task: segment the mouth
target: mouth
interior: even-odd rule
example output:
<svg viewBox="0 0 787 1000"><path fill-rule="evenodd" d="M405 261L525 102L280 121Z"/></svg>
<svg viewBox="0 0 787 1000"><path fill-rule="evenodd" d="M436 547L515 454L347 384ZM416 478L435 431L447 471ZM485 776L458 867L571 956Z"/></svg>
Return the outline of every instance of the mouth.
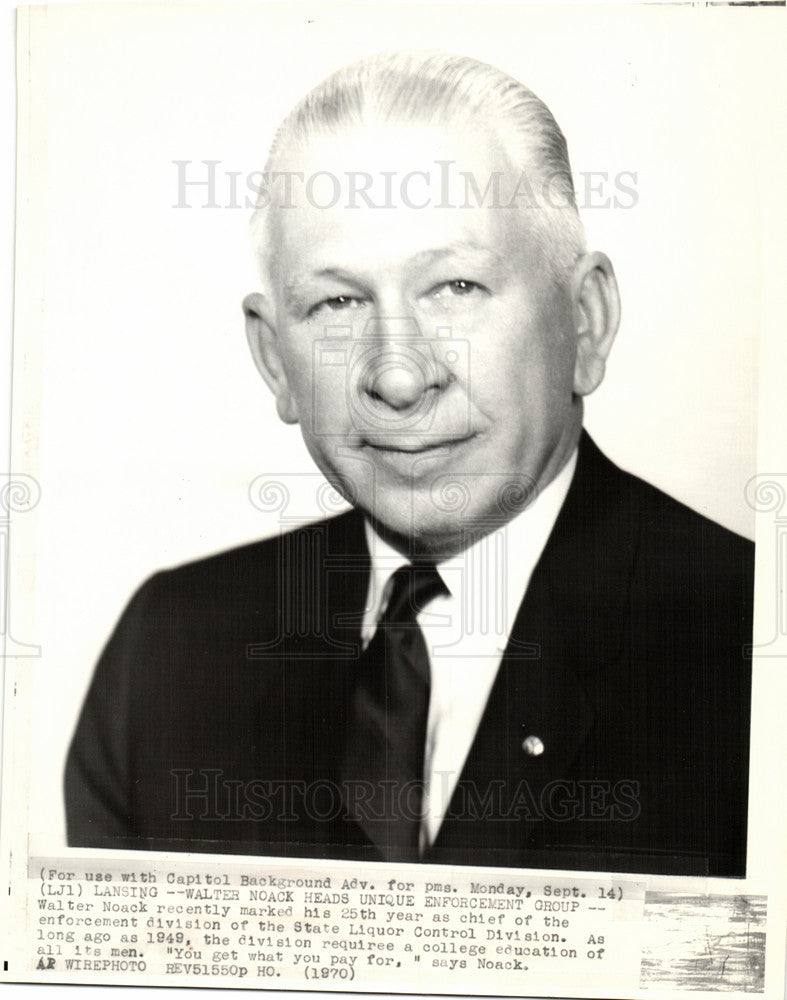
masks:
<svg viewBox="0 0 787 1000"><path fill-rule="evenodd" d="M474 439L475 434L468 434L458 437L449 437L433 440L410 440L403 438L399 440L364 440L364 446L374 451L395 455L414 456L447 453Z"/></svg>
<svg viewBox="0 0 787 1000"><path fill-rule="evenodd" d="M427 481L444 467L453 467L461 461L465 450L477 435L473 433L458 437L443 437L432 440L415 440L409 439L393 440L365 440L364 447L381 470L386 470L387 474L411 487L425 478Z"/></svg>

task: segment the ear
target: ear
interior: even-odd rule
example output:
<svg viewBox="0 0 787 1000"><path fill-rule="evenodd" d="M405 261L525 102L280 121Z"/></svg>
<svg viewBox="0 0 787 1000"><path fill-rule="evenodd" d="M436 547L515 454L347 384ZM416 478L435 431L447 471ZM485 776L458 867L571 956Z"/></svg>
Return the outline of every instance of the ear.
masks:
<svg viewBox="0 0 787 1000"><path fill-rule="evenodd" d="M299 418L297 406L290 387L280 348L279 340L276 332L274 312L267 298L262 293L251 293L244 298L243 303L247 338L253 359L257 368L265 382L274 395L279 416L284 423L297 423Z"/></svg>
<svg viewBox="0 0 787 1000"><path fill-rule="evenodd" d="M574 392L581 397L590 394L599 386L604 377L606 361L613 344L620 320L620 301L618 288L611 262L605 254L595 251L581 256L573 269L570 286L576 320L576 353L574 377Z"/></svg>

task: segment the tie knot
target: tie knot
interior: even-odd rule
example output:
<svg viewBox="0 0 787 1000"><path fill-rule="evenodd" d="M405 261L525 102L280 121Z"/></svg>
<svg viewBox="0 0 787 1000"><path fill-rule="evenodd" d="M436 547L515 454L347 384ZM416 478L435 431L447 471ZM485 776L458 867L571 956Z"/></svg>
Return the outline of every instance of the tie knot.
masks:
<svg viewBox="0 0 787 1000"><path fill-rule="evenodd" d="M422 564L417 565L409 564L403 566L393 574L390 598L383 619L386 625L414 625L419 612L436 596L449 593L434 564Z"/></svg>

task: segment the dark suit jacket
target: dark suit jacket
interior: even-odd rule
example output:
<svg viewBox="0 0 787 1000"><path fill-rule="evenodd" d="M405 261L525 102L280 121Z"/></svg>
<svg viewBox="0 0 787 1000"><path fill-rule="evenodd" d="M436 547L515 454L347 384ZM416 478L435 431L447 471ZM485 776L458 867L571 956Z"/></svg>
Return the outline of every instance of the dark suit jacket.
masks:
<svg viewBox="0 0 787 1000"><path fill-rule="evenodd" d="M425 862L726 876L744 874L747 797L753 573L753 545L614 467L583 434L574 481L528 589L448 815ZM153 576L135 595L101 657L71 747L65 775L70 845L372 860L381 856L341 805L338 776L352 700L369 566L361 514L352 513ZM542 740L543 754L527 754L521 745L530 734Z"/></svg>

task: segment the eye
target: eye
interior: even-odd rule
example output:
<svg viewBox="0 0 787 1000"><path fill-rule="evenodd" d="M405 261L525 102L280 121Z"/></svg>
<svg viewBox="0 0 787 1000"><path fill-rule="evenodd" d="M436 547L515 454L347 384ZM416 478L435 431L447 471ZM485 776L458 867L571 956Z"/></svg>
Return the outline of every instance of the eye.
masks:
<svg viewBox="0 0 787 1000"><path fill-rule="evenodd" d="M335 312L358 308L363 304L364 300L356 297L343 295L338 295L321 301L309 309L308 316L312 316L324 309Z"/></svg>
<svg viewBox="0 0 787 1000"><path fill-rule="evenodd" d="M441 283L432 292L432 297L440 300L444 300L450 297L469 297L479 293L488 291L478 283L471 280L460 278Z"/></svg>

